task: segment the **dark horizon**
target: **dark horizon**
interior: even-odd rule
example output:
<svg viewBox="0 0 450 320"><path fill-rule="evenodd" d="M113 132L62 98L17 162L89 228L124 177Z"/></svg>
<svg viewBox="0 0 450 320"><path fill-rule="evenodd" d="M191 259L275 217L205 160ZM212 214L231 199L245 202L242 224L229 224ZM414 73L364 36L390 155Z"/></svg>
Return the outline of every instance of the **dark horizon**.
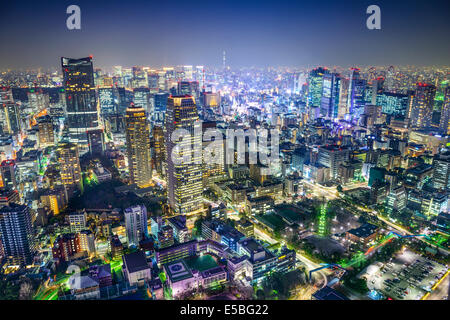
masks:
<svg viewBox="0 0 450 320"><path fill-rule="evenodd" d="M4 44L0 49L0 69L60 69L59 62L61 56L77 58L93 55L95 67L127 66L142 65L155 67L181 65L203 65L209 67L218 67L222 65L222 51L226 51L227 65L234 67L306 67L318 65L335 66L387 66L391 65L450 66L450 43L448 39L450 3L442 0L420 1L336 1L328 0L319 2L255 1L216 3L201 1L160 3L152 1L136 1L126 2L101 0L94 3L85 1L49 1L45 3L36 3L29 1L3 3L0 18L0 36ZM381 7L381 30L367 30L366 25L366 7L375 3ZM66 9L71 3L81 7L81 30L67 30L66 25Z"/></svg>

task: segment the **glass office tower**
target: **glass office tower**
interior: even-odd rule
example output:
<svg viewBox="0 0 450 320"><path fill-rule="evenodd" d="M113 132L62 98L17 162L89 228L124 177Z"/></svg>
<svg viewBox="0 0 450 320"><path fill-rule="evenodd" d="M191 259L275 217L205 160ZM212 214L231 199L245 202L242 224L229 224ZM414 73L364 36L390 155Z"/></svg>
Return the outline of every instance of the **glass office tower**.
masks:
<svg viewBox="0 0 450 320"><path fill-rule="evenodd" d="M70 142L78 144L80 148L80 153L83 154L88 151L88 139L87 132L91 130L95 130L99 129L99 110L96 97L94 81L92 57L76 59L62 57L61 59L66 97L66 122L68 129Z"/></svg>

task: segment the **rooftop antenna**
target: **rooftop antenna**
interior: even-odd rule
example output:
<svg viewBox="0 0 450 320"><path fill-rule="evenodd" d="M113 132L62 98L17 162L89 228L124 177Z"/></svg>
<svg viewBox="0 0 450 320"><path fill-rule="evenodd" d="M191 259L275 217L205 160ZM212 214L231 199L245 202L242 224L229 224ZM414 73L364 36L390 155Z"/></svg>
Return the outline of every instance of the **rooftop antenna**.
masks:
<svg viewBox="0 0 450 320"><path fill-rule="evenodd" d="M205 70L203 67L202 74L202 80L203 84L202 86L204 93L205 91Z"/></svg>

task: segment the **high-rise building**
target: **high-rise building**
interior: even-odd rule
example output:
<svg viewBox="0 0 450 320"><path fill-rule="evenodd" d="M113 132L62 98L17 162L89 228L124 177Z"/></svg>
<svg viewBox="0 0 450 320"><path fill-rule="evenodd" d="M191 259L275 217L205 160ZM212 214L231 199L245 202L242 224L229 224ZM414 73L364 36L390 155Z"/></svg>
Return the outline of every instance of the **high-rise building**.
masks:
<svg viewBox="0 0 450 320"><path fill-rule="evenodd" d="M145 110L141 107L131 104L127 110L125 119L126 125L126 140L127 146L128 164L131 182L136 184L140 188L149 187L152 177L151 157L150 138L150 133L149 124Z"/></svg>
<svg viewBox="0 0 450 320"><path fill-rule="evenodd" d="M17 103L13 102L11 103L4 103L2 106L3 117L5 126L3 129L4 132L9 134L12 135L16 134L20 132L22 127L20 118L21 119L19 106Z"/></svg>
<svg viewBox="0 0 450 320"><path fill-rule="evenodd" d="M441 132L445 135L450 135L450 86L447 86L445 90L444 91L444 100L441 111L440 122L440 127L439 125Z"/></svg>
<svg viewBox="0 0 450 320"><path fill-rule="evenodd" d="M330 118L334 119L338 117L339 97L340 91L340 86L341 78L339 74L335 73L330 73L323 76L323 82L322 95L320 107L320 111L321 115Z"/></svg>
<svg viewBox="0 0 450 320"><path fill-rule="evenodd" d="M347 100L347 106L348 112L351 116L351 117L355 119L359 119L361 115L364 111L364 107L366 103L366 99L365 92L367 85L367 81L361 78L360 73L360 68L351 68L348 93Z"/></svg>
<svg viewBox="0 0 450 320"><path fill-rule="evenodd" d="M57 157L60 168L61 181L63 185L79 186L81 189L82 185L82 176L80 164L79 160L79 156L78 145L71 143L64 142L58 145L57 152Z"/></svg>
<svg viewBox="0 0 450 320"><path fill-rule="evenodd" d="M147 209L143 204L124 209L125 220L127 237L129 246L133 245L138 246L140 241L148 237Z"/></svg>
<svg viewBox="0 0 450 320"><path fill-rule="evenodd" d="M14 160L5 160L1 163L0 170L1 175L0 184L0 188L4 189L15 190L17 189L17 183L16 174L17 168L16 164Z"/></svg>
<svg viewBox="0 0 450 320"><path fill-rule="evenodd" d="M152 115L152 119L154 122L162 125L164 123L164 119L167 106L167 103L169 95L168 93L156 93L154 96L154 114Z"/></svg>
<svg viewBox="0 0 450 320"><path fill-rule="evenodd" d="M436 190L446 191L450 190L450 151L440 154L436 155L433 160L433 185Z"/></svg>
<svg viewBox="0 0 450 320"><path fill-rule="evenodd" d="M32 226L32 219L29 207L22 205L11 203L10 205L2 207L0 210L0 240L2 244L4 255L9 265L28 265L32 264L35 252L34 232Z"/></svg>
<svg viewBox="0 0 450 320"><path fill-rule="evenodd" d="M147 113L148 114L152 114L153 109L152 111L150 108L150 92L149 88L141 87L139 88L135 88L133 91L133 101L135 105L135 106L143 108Z"/></svg>
<svg viewBox="0 0 450 320"><path fill-rule="evenodd" d="M206 140L207 141L203 141L203 145L202 147L205 151L203 157L202 165L203 181L204 187L215 181L221 180L225 174L225 145L222 143L222 147L216 148L211 152L211 156L220 159L219 163L209 163L205 158L207 147L211 142ZM202 130L204 134L208 130L214 130L218 131L215 121L203 121L202 124Z"/></svg>
<svg viewBox="0 0 450 320"><path fill-rule="evenodd" d="M349 83L349 79L343 78L342 78L340 82L339 100L338 111L338 118L342 120L345 116L345 115L349 113L347 102L348 98Z"/></svg>
<svg viewBox="0 0 450 320"><path fill-rule="evenodd" d="M66 119L70 137L70 142L79 144L80 149L80 153L83 154L88 151L88 142L87 131L98 129L100 125L99 120L99 113L95 90L93 67L92 59L91 57L76 59L62 57L61 59L64 81L66 104Z"/></svg>
<svg viewBox="0 0 450 320"><path fill-rule="evenodd" d="M328 69L321 67L319 67L314 69L310 72L307 80L308 86L307 106L312 107L320 107L321 103L323 83L323 79L324 75L329 73Z"/></svg>
<svg viewBox="0 0 450 320"><path fill-rule="evenodd" d="M319 148L318 159L318 163L329 168L330 168L330 175L332 179L337 179L339 171L339 166L344 163L348 161L350 153L349 149L336 146L324 146Z"/></svg>
<svg viewBox="0 0 450 320"><path fill-rule="evenodd" d="M55 142L54 132L53 128L53 124L52 120L50 116L46 115L46 116L39 117L37 120L38 128L38 136L39 146L42 148L49 146L53 146Z"/></svg>
<svg viewBox="0 0 450 320"><path fill-rule="evenodd" d="M96 130L91 130L87 132L88 143L89 153L92 155L99 155L103 154L105 146L104 139L104 134L103 129L94 129Z"/></svg>
<svg viewBox="0 0 450 320"><path fill-rule="evenodd" d="M104 87L98 89L100 108L100 112L102 115L113 114L117 112L118 112L118 107L120 99L119 94L117 88L111 87Z"/></svg>
<svg viewBox="0 0 450 320"><path fill-rule="evenodd" d="M18 191L17 190L5 189L1 188L0 191L0 207L11 204L12 203L20 203L20 196Z"/></svg>
<svg viewBox="0 0 450 320"><path fill-rule="evenodd" d="M191 65L185 65L187 66L183 66L184 79L188 80L192 80L193 78L193 66Z"/></svg>
<svg viewBox="0 0 450 320"><path fill-rule="evenodd" d="M179 82L178 83L178 89L177 91L178 95L190 95L195 97L196 99L199 95L199 82L197 81L181 81Z"/></svg>
<svg viewBox="0 0 450 320"><path fill-rule="evenodd" d="M436 92L436 87L433 85L425 83L417 83L415 94L410 117L410 125L417 128L428 127L431 125L433 110L434 99Z"/></svg>
<svg viewBox="0 0 450 320"><path fill-rule="evenodd" d="M201 148L202 144L201 131L202 130L194 97L186 95L184 96L169 96L165 121L165 133L167 172L167 191L169 203L172 211L179 214L192 214L197 212L202 209L202 194L203 190L202 179L202 161ZM183 129L188 132L190 136L184 136L181 141L174 142L171 137L177 129ZM182 157L183 161L174 161L173 156ZM177 144L179 153L173 151Z"/></svg>
<svg viewBox="0 0 450 320"><path fill-rule="evenodd" d="M165 162L165 151L164 134L162 126L156 125L153 127L152 134L152 138L153 154L152 156L154 160L155 169L161 176L165 175L164 160Z"/></svg>
<svg viewBox="0 0 450 320"><path fill-rule="evenodd" d="M406 117L409 100L409 96L408 95L397 93L383 92L376 95L376 105L382 107L382 112L387 114L396 116L401 117Z"/></svg>
<svg viewBox="0 0 450 320"><path fill-rule="evenodd" d="M1 128L0 132L5 133L11 135L17 134L21 130L20 115L20 111L19 106L14 100L12 90L10 87L0 87L0 122Z"/></svg>
<svg viewBox="0 0 450 320"><path fill-rule="evenodd" d="M50 99L48 94L44 93L42 89L32 88L27 92L28 102L29 107L35 112L38 113L49 107L49 105Z"/></svg>

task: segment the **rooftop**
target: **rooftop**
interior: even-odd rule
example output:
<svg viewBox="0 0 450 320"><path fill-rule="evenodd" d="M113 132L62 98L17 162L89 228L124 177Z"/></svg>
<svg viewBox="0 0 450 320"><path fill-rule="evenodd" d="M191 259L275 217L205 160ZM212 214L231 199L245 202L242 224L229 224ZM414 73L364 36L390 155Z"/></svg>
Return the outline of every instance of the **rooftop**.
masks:
<svg viewBox="0 0 450 320"><path fill-rule="evenodd" d="M164 266L164 270L167 275L168 278L172 283L180 281L194 277L191 271L185 262L186 261L180 260L178 260L173 262L165 264Z"/></svg>
<svg viewBox="0 0 450 320"><path fill-rule="evenodd" d="M138 251L133 253L127 254L123 256L123 262L127 269L129 273L133 273L136 272L150 268L146 260L145 254L141 251Z"/></svg>
<svg viewBox="0 0 450 320"><path fill-rule="evenodd" d="M358 228L352 229L348 231L351 234L356 236L357 237L362 238L366 238L370 236L374 233L375 233L378 228L378 227L372 224L368 223L362 225Z"/></svg>

